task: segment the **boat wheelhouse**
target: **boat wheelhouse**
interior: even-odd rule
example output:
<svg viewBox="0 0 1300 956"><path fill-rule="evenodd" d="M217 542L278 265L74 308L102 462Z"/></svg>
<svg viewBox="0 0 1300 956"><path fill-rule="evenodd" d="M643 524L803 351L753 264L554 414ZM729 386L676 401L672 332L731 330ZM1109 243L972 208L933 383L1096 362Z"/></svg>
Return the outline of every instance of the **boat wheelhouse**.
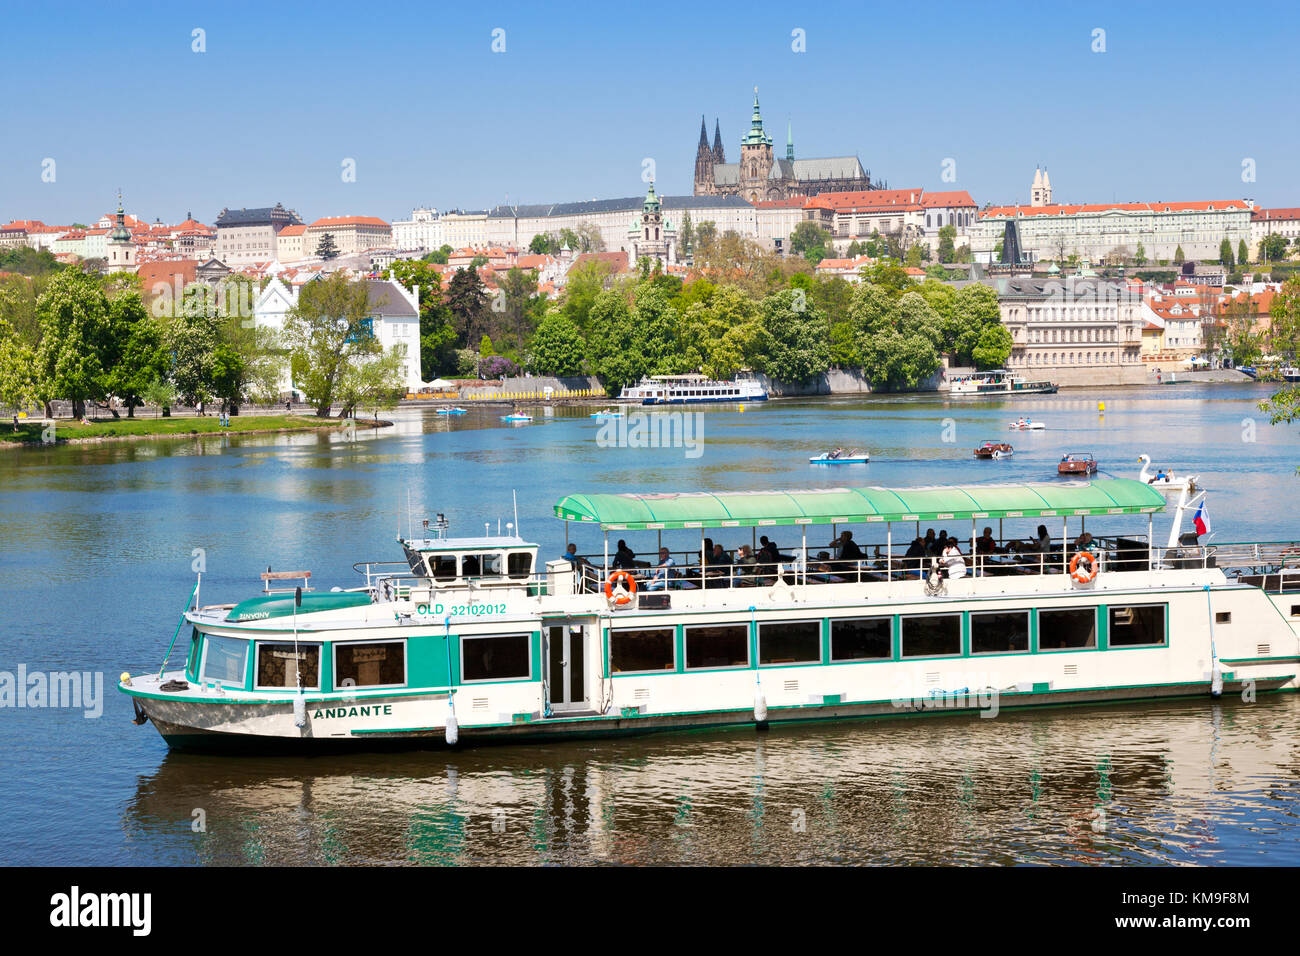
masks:
<svg viewBox="0 0 1300 956"><path fill-rule="evenodd" d="M1049 381L1031 381L1004 369L977 372L955 378L949 384L949 394L955 396L996 396L1031 394L1049 394L1058 392L1058 385Z"/></svg>
<svg viewBox="0 0 1300 956"><path fill-rule="evenodd" d="M675 404L719 403L767 400L768 394L759 382L753 378L741 377L733 381L716 381L697 374L679 375L653 375L644 377L637 385L625 387L620 396L621 401L639 402L644 405Z"/></svg>
<svg viewBox="0 0 1300 956"><path fill-rule="evenodd" d="M514 535L450 538L439 520L435 534L399 539L406 561L357 564L365 583L348 591L272 591L238 604L200 605L196 593L182 620L189 643L182 668L123 678L119 686L172 746L234 750L466 745L829 719L1012 708L1296 689L1300 646L1300 545L1277 543L1208 545L1181 529L1183 516L1203 494L1181 493L1166 545L1154 541L1154 515L1166 508L1164 494L1130 478L1089 481L897 489L862 487L770 492L571 495L555 504L555 515L604 548L538 563L538 546ZM925 552L922 525L954 531L943 564Z"/></svg>

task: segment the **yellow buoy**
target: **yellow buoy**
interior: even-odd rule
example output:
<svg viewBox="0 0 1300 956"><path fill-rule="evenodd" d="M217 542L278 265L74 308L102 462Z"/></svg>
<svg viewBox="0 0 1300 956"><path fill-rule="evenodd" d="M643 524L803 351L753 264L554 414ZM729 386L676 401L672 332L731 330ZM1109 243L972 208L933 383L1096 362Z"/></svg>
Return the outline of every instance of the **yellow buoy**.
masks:
<svg viewBox="0 0 1300 956"><path fill-rule="evenodd" d="M739 410L742 414L744 411L744 406L742 402L739 406Z"/></svg>
<svg viewBox="0 0 1300 956"><path fill-rule="evenodd" d="M1099 412L1105 412L1105 405L1104 401L1098 401L1098 408Z"/></svg>

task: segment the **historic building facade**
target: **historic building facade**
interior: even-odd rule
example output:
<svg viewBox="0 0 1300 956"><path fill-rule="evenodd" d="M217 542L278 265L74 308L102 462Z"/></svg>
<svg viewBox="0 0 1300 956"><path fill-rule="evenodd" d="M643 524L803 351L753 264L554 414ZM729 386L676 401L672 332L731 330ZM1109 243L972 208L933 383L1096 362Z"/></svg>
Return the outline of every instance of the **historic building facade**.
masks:
<svg viewBox="0 0 1300 956"><path fill-rule="evenodd" d="M694 194L698 196L739 196L749 203L783 200L799 196L809 197L827 192L860 191L877 188L856 156L803 159L796 159L791 130L787 129L787 140L784 159L775 158L772 137L764 130L756 88L750 129L741 142L739 162L727 164L720 134L720 124L715 120L714 142L710 147L703 116L695 166Z"/></svg>

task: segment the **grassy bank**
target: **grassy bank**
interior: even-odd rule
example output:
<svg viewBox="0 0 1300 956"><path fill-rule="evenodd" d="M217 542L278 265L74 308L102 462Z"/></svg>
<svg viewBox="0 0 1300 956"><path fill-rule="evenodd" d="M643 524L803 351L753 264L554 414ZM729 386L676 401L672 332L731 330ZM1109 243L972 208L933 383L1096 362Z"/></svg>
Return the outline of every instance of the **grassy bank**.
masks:
<svg viewBox="0 0 1300 956"><path fill-rule="evenodd" d="M354 420L327 419L295 415L259 416L233 416L228 427L222 427L219 417L213 416L178 418L123 419L99 421L86 424L74 420L36 421L20 420L17 432L8 424L0 423L0 444L16 447L49 443L48 427L53 423L53 436L56 443L141 439L155 437L185 437L214 434L334 430L352 427ZM357 428L381 427L392 423L358 418L354 423Z"/></svg>

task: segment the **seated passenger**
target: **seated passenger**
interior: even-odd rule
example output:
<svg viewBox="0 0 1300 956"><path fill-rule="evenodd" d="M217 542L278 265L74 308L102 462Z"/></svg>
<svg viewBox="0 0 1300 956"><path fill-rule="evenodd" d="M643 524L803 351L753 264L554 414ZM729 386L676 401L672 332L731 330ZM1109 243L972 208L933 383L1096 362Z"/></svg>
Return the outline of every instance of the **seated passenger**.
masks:
<svg viewBox="0 0 1300 956"><path fill-rule="evenodd" d="M992 531L991 527L985 527L981 536L976 539L976 553L980 555L990 555L999 553L999 549L995 540L992 535Z"/></svg>
<svg viewBox="0 0 1300 956"><path fill-rule="evenodd" d="M924 539L918 536L913 541L904 555L904 564L905 572L909 574L914 573L920 577L924 560L927 556L927 551Z"/></svg>
<svg viewBox="0 0 1300 956"><path fill-rule="evenodd" d="M631 569L636 566L635 557L635 553L629 548L624 540L620 539L617 545L617 549L612 564L613 569Z"/></svg>
<svg viewBox="0 0 1300 956"><path fill-rule="evenodd" d="M739 555L736 561L737 567L733 582L738 585L743 585L756 583L756 576L758 569L758 561L749 545L742 545L739 550Z"/></svg>
<svg viewBox="0 0 1300 956"><path fill-rule="evenodd" d="M481 570L479 558L475 555L468 555L463 558L462 565L462 577L477 577L481 575ZM571 545L570 547L577 548Z"/></svg>
<svg viewBox="0 0 1300 956"><path fill-rule="evenodd" d="M676 576L673 569L676 565L667 548L661 547L659 551L659 561L647 586L647 590L662 590L667 588L669 579Z"/></svg>
<svg viewBox="0 0 1300 956"><path fill-rule="evenodd" d="M838 545L837 558L841 562L862 560L864 556L856 542L853 541L852 532L846 529L832 545Z"/></svg>
<svg viewBox="0 0 1300 956"><path fill-rule="evenodd" d="M966 566L961 552L955 539L948 539L941 561L950 579L956 579L966 576Z"/></svg>
<svg viewBox="0 0 1300 956"><path fill-rule="evenodd" d="M577 549L576 544L570 543L567 547L563 555L564 559L570 562L575 568L590 567L590 562L584 557L577 554ZM470 559L466 558L465 564L467 565ZM478 574L477 570L473 573Z"/></svg>
<svg viewBox="0 0 1300 956"><path fill-rule="evenodd" d="M1075 551L1085 551L1089 549L1093 541L1093 536L1087 532L1083 532L1074 542Z"/></svg>
<svg viewBox="0 0 1300 956"><path fill-rule="evenodd" d="M927 529L923 542L927 556L938 556L939 550L936 546L936 541L934 529Z"/></svg>

